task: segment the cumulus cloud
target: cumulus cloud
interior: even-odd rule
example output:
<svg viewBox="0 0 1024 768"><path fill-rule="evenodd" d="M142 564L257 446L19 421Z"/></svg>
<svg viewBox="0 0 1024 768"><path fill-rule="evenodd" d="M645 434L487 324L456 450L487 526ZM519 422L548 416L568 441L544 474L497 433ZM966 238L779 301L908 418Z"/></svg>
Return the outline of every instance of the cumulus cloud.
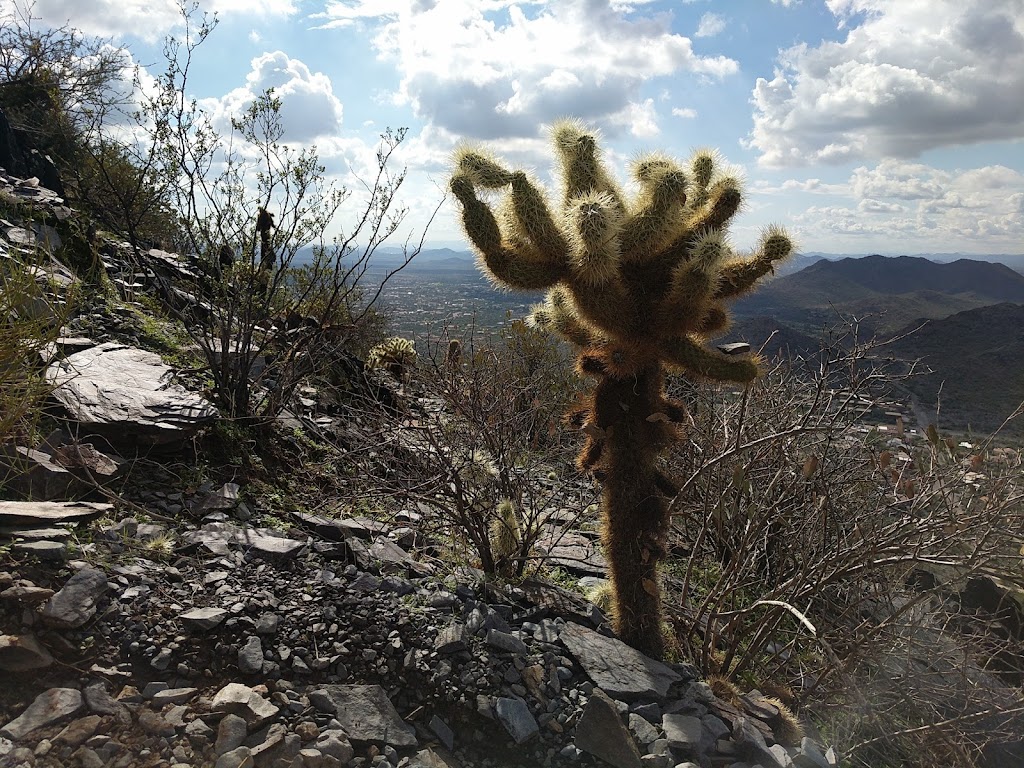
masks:
<svg viewBox="0 0 1024 768"><path fill-rule="evenodd" d="M726 20L721 16L715 13L707 12L700 19L697 30L695 34L696 37L712 37L721 33L726 27Z"/></svg>
<svg viewBox="0 0 1024 768"><path fill-rule="evenodd" d="M753 191L764 194L783 194L797 192L822 195L848 195L851 187L847 184L836 184L823 182L818 178L801 179L789 179L777 185L761 180L754 183Z"/></svg>
<svg viewBox="0 0 1024 768"><path fill-rule="evenodd" d="M873 167L859 167L853 171L848 187L857 206L813 206L794 217L795 223L811 237L825 238L839 234L872 236L875 242L893 242L883 250L908 252L933 251L1016 252L1024 235L1024 173L999 165L951 171L916 163L887 160ZM815 179L803 183L794 181L782 184L783 189L790 184L790 191L816 191Z"/></svg>
<svg viewBox="0 0 1024 768"><path fill-rule="evenodd" d="M264 91L273 89L274 95L282 100L281 117L286 141L299 143L308 142L338 133L343 117L343 106L334 94L330 79L322 73L313 73L302 61L291 58L281 51L262 54L253 60L244 85L231 91L221 98L204 100L202 104L219 128L223 129L230 125L231 118L237 117Z"/></svg>
<svg viewBox="0 0 1024 768"><path fill-rule="evenodd" d="M737 61L721 56L695 55L690 40L671 31L669 17L648 12L640 2L615 3L610 0L567 0L557 3L513 3L506 0L449 0L443 3L422 1L412 4L395 0L334 0L318 18L324 28L361 24L372 30L374 45L380 57L395 64L402 79L394 100L411 105L418 117L455 134L480 139L503 139L537 136L538 126L568 113L603 126L610 134L624 131L638 135L651 134L656 128L640 89L652 79L689 73L718 79L739 71Z"/></svg>
<svg viewBox="0 0 1024 768"><path fill-rule="evenodd" d="M942 195L944 186L949 179L929 166L889 159L870 169L864 166L856 168L851 177L851 184L854 194L860 199L875 198L895 198L901 200L933 199Z"/></svg>
<svg viewBox="0 0 1024 768"><path fill-rule="evenodd" d="M60 26L67 23L87 34L103 37L137 36L150 41L160 38L180 24L181 14L177 0L91 0L87 3L80 0L35 0L32 10L32 14L49 26ZM296 0L208 0L200 3L201 10L216 13L222 18L234 15L244 15L252 17L291 16L297 12Z"/></svg>
<svg viewBox="0 0 1024 768"><path fill-rule="evenodd" d="M674 116L685 119L693 119L697 117L697 110L690 108L680 108L672 108L671 113Z"/></svg>
<svg viewBox="0 0 1024 768"><path fill-rule="evenodd" d="M864 213L893 213L902 212L907 209L902 205L897 203L888 203L870 199L864 199L858 204L857 211Z"/></svg>
<svg viewBox="0 0 1024 768"><path fill-rule="evenodd" d="M841 25L849 25L845 40L812 46L801 44L782 51L773 78L758 78L753 90L754 126L746 145L761 152L759 162L767 166L794 166L819 162L838 163L881 157L913 158L932 148L998 140L1024 139L1024 100L1010 95L1024 93L1024 0L1005 0L999 3L967 3L957 0L830 0L826 3Z"/></svg>

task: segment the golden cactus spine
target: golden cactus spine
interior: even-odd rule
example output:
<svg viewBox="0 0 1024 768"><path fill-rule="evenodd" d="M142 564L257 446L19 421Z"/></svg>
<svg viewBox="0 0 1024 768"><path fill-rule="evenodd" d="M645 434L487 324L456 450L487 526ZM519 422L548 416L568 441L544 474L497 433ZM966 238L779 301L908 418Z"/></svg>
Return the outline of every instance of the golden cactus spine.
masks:
<svg viewBox="0 0 1024 768"><path fill-rule="evenodd" d="M592 394L576 415L587 436L578 464L603 482L602 534L615 594L615 629L623 640L656 658L664 654L657 563L665 556L669 499L676 487L656 466L657 455L677 437L684 409L665 397L664 379L667 369L714 381L750 382L759 372L756 357L731 357L709 347L706 339L724 330L729 322L724 302L748 291L793 249L788 235L776 226L765 230L753 254L738 257L730 247L726 229L743 202L739 179L724 170L715 152L697 151L686 168L671 157L654 153L635 160L631 171L640 191L633 201L625 196L603 164L596 134L575 120L555 124L553 138L562 179L561 200L554 206L537 182L524 172L510 170L487 152L466 147L456 153L450 187L461 206L463 226L477 253L479 265L497 285L520 290L547 290L547 301L534 312L534 320L579 347L578 372L598 380ZM505 190L505 201L496 209L478 196L478 190Z"/></svg>
<svg viewBox="0 0 1024 768"><path fill-rule="evenodd" d="M413 342L401 337L391 337L373 347L368 354L367 364L370 368L387 370L399 380L404 381L416 365L417 355Z"/></svg>

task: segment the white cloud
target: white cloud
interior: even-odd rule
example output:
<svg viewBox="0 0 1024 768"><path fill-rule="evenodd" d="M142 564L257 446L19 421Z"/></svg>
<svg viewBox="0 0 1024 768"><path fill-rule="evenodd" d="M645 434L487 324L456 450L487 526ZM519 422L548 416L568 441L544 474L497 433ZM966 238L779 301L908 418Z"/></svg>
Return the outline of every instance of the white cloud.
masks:
<svg viewBox="0 0 1024 768"><path fill-rule="evenodd" d="M865 158L914 158L929 149L997 140L1024 139L1024 100L1012 95L1024 93L1024 0L973 3L953 0L828 0L828 6L842 24L851 24L845 40L811 47L804 43L782 51L773 78L758 78L753 92L754 126L746 145L760 151L759 163L769 166L792 166L818 162L839 163Z"/></svg>
<svg viewBox="0 0 1024 768"><path fill-rule="evenodd" d="M849 188L857 206L812 206L792 219L810 239L826 240L838 234L870 237L874 243L892 243L882 249L891 252L928 252L957 251L998 253L1019 251L1024 232L1024 174L1000 164L965 170L948 171L917 163L886 160L871 168L859 167L851 174ZM797 181L783 183L782 188L790 187L790 191L816 191L810 179L806 189Z"/></svg>
<svg viewBox="0 0 1024 768"><path fill-rule="evenodd" d="M765 181L756 181L753 186L753 191L762 194L783 194L799 192L822 195L848 195L851 187L847 184L838 184L826 183L817 178L802 179L788 179L778 185L773 185Z"/></svg>
<svg viewBox="0 0 1024 768"><path fill-rule="evenodd" d="M282 51L263 54L252 60L252 67L244 85L231 91L221 98L203 100L201 104L219 128L226 129L232 117L238 117L259 94L272 88L276 97L282 100L281 114L285 140L291 142L305 142L336 134L342 125L343 105L334 95L330 79L322 73L314 73L300 60L290 58Z"/></svg>
<svg viewBox="0 0 1024 768"><path fill-rule="evenodd" d="M888 203L870 199L863 199L858 205L857 210L862 213L896 213L905 211L906 209L903 205L896 203Z"/></svg>
<svg viewBox="0 0 1024 768"><path fill-rule="evenodd" d="M726 22L725 18L715 13L708 12L703 14L699 22L698 28L695 34L696 37L712 37L721 33L726 27Z"/></svg>
<svg viewBox="0 0 1024 768"><path fill-rule="evenodd" d="M624 128L633 136L637 138L652 138L660 133L653 99L648 98L641 103L631 103L624 109L615 115L610 116L609 122Z"/></svg>
<svg viewBox="0 0 1024 768"><path fill-rule="evenodd" d="M771 0L772 4L781 5L787 8L800 3L800 0Z"/></svg>
<svg viewBox="0 0 1024 768"><path fill-rule="evenodd" d="M690 108L680 108L672 108L671 113L674 116L685 119L693 119L697 117L697 110Z"/></svg>
<svg viewBox="0 0 1024 768"><path fill-rule="evenodd" d="M181 14L177 0L47 0L35 0L32 10L33 15L50 26L58 27L66 23L87 34L103 37L137 36L150 41L158 39L181 24ZM297 10L296 0L207 0L200 3L200 10L218 14L220 18L237 15L253 17L287 17L295 14Z"/></svg>
<svg viewBox="0 0 1024 768"><path fill-rule="evenodd" d="M318 17L324 28L360 24L372 28L374 45L381 58L395 64L402 79L394 101L411 105L419 118L454 134L479 139L503 139L537 136L540 126L568 113L604 127L610 135L620 131L651 133L656 123L637 117L653 113L641 97L641 89L655 78L691 74L719 78L738 72L738 62L722 56L695 55L689 39L672 32L668 16L647 12L640 2L614 3L609 0L564 0L558 3L513 3L506 0L448 0L442 3L423 0L413 5L397 0L333 0Z"/></svg>
<svg viewBox="0 0 1024 768"><path fill-rule="evenodd" d="M944 187L949 179L945 175L926 165L902 162L897 160L885 160L870 170L863 166L854 170L850 180L854 194L858 199L879 198L893 198L902 200L933 199L942 195Z"/></svg>

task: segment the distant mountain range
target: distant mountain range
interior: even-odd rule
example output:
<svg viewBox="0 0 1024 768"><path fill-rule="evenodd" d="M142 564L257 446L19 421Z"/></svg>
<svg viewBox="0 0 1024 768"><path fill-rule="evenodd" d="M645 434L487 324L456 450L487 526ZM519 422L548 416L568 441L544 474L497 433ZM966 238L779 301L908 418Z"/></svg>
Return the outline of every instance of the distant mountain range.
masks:
<svg viewBox="0 0 1024 768"><path fill-rule="evenodd" d="M857 317L864 327L876 332L894 331L920 318L941 318L963 311L1002 302L1024 303L1024 277L1003 264L964 259L942 264L920 257L903 256L894 258L873 255L861 258L847 258L836 261L820 259L801 271L775 279L733 305L734 314L739 318L766 316L804 332L815 334L822 328L840 323L842 317Z"/></svg>
<svg viewBox="0 0 1024 768"><path fill-rule="evenodd" d="M934 409L941 384L941 426L989 431L997 427L1024 397L1024 275L1003 263L937 253L937 261L919 256L885 257L877 254L858 258L804 252L778 268L776 277L732 306L734 324L720 341L746 340L769 357L813 357L819 350L821 333L857 319L861 338L899 339L882 348L882 353L907 362L920 359L935 372L911 379L906 388L920 414ZM445 248L425 249L406 270L410 280L428 281L436 296L448 295L439 286L451 285L453 297L459 284L462 297L492 295L469 252ZM375 258L379 266L394 266L400 253L382 248ZM1006 433L1024 437L1024 419L1018 419ZM999 257L1011 262L1017 259L1024 268L1024 257Z"/></svg>
<svg viewBox="0 0 1024 768"><path fill-rule="evenodd" d="M735 325L723 340L746 340L758 349L768 341L764 351L768 356L812 356L820 347L818 339L823 329L842 325L842 317L858 317L862 338L891 339L878 352L909 363L919 360L931 373L910 378L905 388L915 399L918 412L935 414L936 405L941 406L939 425L986 433L998 427L1024 398L1024 276L1001 264L965 259L940 264L920 257L887 258L878 255L856 259L820 260L800 272L777 279L735 305ZM1015 420L1006 430L1007 435L1024 436L1024 418Z"/></svg>

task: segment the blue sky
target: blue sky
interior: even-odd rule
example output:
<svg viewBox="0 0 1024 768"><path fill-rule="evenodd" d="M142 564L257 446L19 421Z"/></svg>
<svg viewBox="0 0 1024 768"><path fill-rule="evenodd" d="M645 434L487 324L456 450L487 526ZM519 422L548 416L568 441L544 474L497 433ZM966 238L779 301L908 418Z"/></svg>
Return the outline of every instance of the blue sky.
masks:
<svg viewBox="0 0 1024 768"><path fill-rule="evenodd" d="M629 158L654 148L684 158L697 146L714 146L744 171L748 203L732 229L735 246L748 247L765 224L781 223L795 233L802 250L836 253L1024 253L1024 0L755 0L654 2L650 0L327 0L203 0L202 8L218 14L219 26L197 54L190 90L223 125L261 90L272 85L283 99L288 139L316 144L332 175L351 187L371 169L376 136L386 127L409 127L399 160L408 167L406 231L418 232L442 195L452 148L466 140L484 145L553 184L546 128L556 118L575 115L600 128L611 166L624 179ZM178 16L173 0L36 0L33 13L46 24L69 24L128 46L139 63L158 62L160 38L176 31ZM447 202L427 236L432 245L463 243L453 203Z"/></svg>

